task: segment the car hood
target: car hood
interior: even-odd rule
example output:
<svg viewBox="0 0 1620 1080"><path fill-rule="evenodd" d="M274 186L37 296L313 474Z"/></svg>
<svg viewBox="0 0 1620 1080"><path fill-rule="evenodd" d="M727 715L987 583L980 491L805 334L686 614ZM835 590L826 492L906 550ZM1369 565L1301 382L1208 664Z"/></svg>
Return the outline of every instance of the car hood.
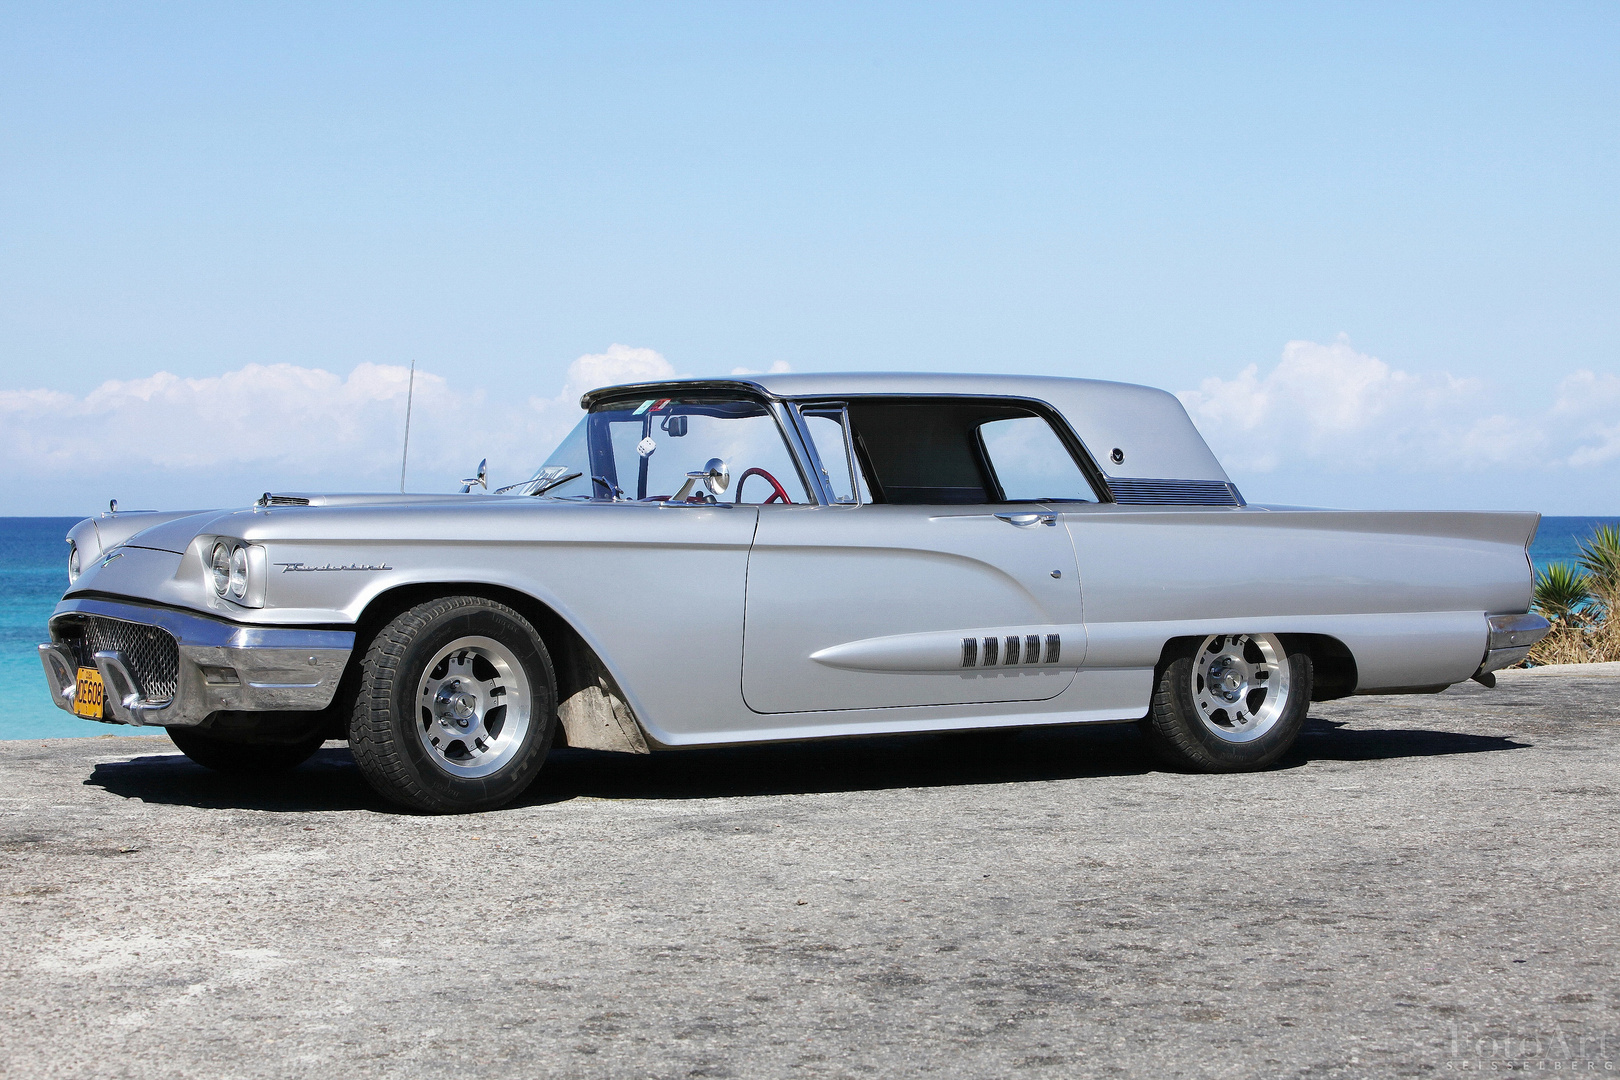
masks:
<svg viewBox="0 0 1620 1080"><path fill-rule="evenodd" d="M101 546L105 550L120 545L183 554L196 536L205 532L219 532L235 534L236 530L221 525L223 519L252 512L252 507L232 510L222 509L151 515L153 523L109 542L105 534ZM418 507L435 504L468 506L475 503L512 502L514 497L478 495L394 493L267 493L267 500L261 500L260 506L281 507Z"/></svg>

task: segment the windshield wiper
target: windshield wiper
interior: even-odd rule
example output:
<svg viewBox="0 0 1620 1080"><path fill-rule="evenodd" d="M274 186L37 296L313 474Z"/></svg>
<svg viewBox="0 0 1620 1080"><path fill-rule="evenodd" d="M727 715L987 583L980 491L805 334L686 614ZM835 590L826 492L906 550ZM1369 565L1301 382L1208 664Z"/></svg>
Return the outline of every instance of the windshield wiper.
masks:
<svg viewBox="0 0 1620 1080"><path fill-rule="evenodd" d="M533 496L542 496L553 489L580 477L583 473L577 471L556 478L545 483L527 494Z"/></svg>
<svg viewBox="0 0 1620 1080"><path fill-rule="evenodd" d="M527 496L541 496L553 489L581 476L582 472L574 472L569 474L543 479L534 479L496 489L496 494L503 494L522 488L534 487L522 493Z"/></svg>

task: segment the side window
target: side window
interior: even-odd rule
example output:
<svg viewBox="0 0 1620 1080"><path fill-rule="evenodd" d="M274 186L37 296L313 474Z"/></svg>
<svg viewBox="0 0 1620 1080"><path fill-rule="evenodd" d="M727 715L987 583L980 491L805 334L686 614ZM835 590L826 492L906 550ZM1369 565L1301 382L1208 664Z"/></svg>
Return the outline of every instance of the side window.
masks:
<svg viewBox="0 0 1620 1080"><path fill-rule="evenodd" d="M1006 501L1067 501L1096 502L1095 492L1068 450L1045 420L1035 415L989 421L979 426L979 434L986 458Z"/></svg>
<svg viewBox="0 0 1620 1080"><path fill-rule="evenodd" d="M845 428L847 418L842 406L808 406L801 410L805 425L821 463L823 474L836 502L846 504L870 500L861 483L853 458L852 446Z"/></svg>
<svg viewBox="0 0 1620 1080"><path fill-rule="evenodd" d="M847 404L848 415L853 427L858 459L874 501L895 504L932 505L977 505L1026 501L1096 501L1096 496L1077 462L1048 422L1031 406L1004 399L853 398Z"/></svg>

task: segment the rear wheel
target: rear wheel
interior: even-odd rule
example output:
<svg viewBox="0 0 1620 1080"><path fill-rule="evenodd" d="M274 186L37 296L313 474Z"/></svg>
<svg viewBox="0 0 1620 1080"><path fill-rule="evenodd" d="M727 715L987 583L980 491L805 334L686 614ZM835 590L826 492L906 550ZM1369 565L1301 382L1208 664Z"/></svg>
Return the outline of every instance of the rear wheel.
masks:
<svg viewBox="0 0 1620 1080"><path fill-rule="evenodd" d="M324 741L324 735L315 735L298 742L269 744L224 739L191 729L168 727L167 732L172 742L191 760L215 771L237 775L271 774L291 770L304 762L318 750Z"/></svg>
<svg viewBox="0 0 1620 1080"><path fill-rule="evenodd" d="M453 596L424 603L396 617L374 639L363 662L361 684L349 732L351 751L369 782L386 798L414 809L444 813L496 808L516 798L537 775L550 745L555 721L555 682L549 656L535 628L513 608L481 597Z"/></svg>
<svg viewBox="0 0 1620 1080"><path fill-rule="evenodd" d="M1159 758L1173 767L1204 772L1257 770L1273 763L1289 749L1302 729L1311 698L1313 673L1310 657L1301 652L1290 653L1278 637L1267 634L1231 634L1207 636L1193 651L1170 662L1160 673L1150 713L1142 727Z"/></svg>

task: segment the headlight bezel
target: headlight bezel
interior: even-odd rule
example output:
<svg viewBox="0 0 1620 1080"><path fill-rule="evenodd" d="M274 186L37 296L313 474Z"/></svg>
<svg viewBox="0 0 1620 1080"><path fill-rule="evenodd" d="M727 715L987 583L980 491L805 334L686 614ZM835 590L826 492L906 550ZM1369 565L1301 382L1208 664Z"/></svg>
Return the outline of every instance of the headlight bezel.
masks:
<svg viewBox="0 0 1620 1080"><path fill-rule="evenodd" d="M82 572L81 554L75 540L68 540L69 551L67 568L70 586L75 584Z"/></svg>
<svg viewBox="0 0 1620 1080"><path fill-rule="evenodd" d="M268 557L264 546L228 536L212 536L201 545L202 567L204 578L215 599L240 607L258 608L264 606L268 573Z"/></svg>

